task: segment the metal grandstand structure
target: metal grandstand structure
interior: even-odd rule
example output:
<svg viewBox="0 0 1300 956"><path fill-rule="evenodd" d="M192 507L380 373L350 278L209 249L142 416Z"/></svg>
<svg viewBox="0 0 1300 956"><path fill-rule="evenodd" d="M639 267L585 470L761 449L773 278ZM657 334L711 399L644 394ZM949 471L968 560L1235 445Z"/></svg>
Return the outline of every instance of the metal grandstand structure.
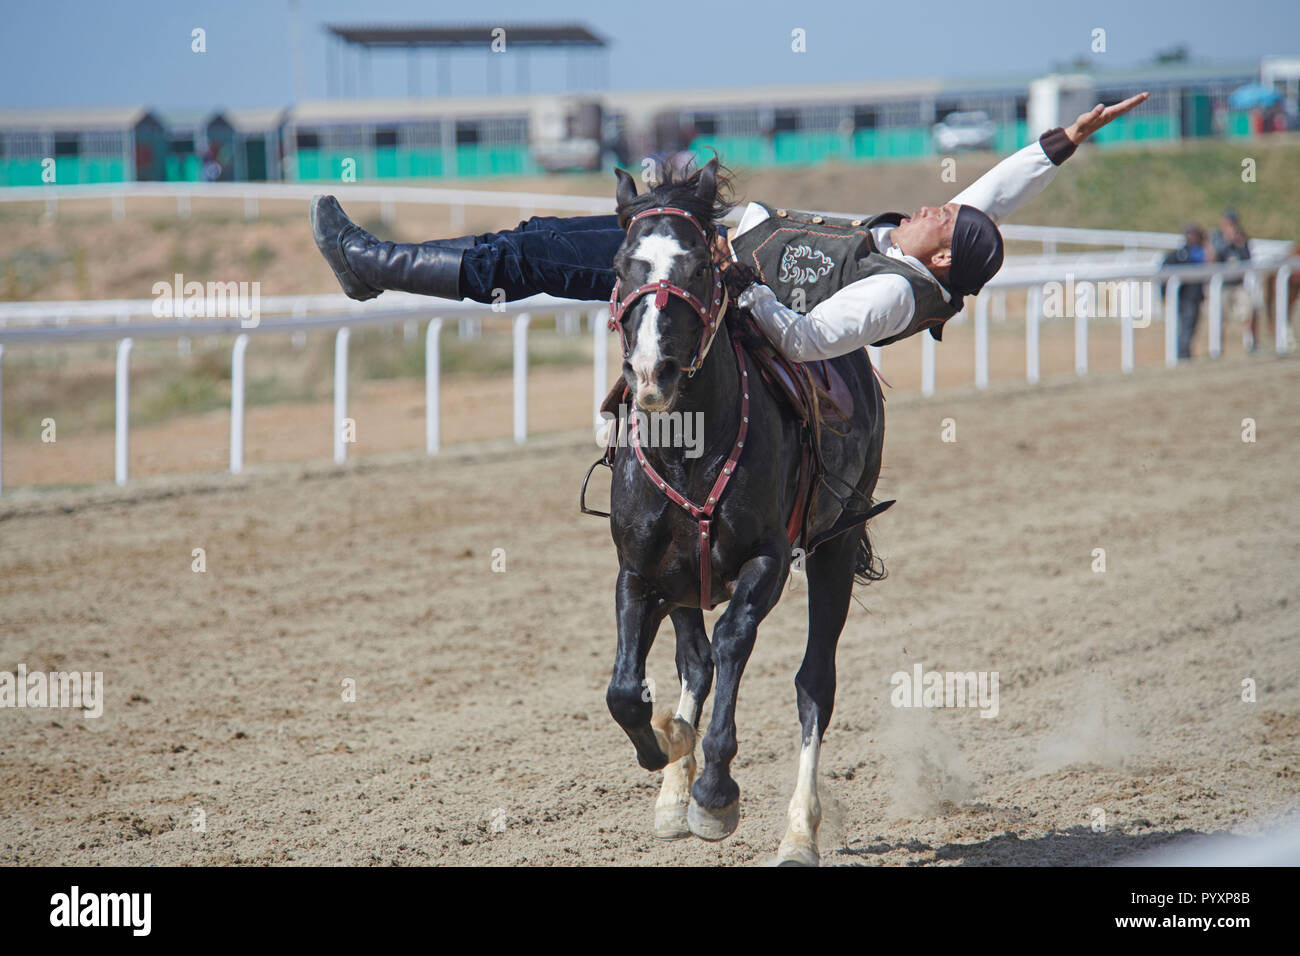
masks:
<svg viewBox="0 0 1300 956"><path fill-rule="evenodd" d="M540 24L504 24L488 25L349 25L327 24L324 29L331 40L327 57L327 97L371 96L371 58L375 51L406 54L408 96L421 97L421 55L434 60L437 80L432 93L445 96L451 92L452 56L477 59L483 66L487 94L501 93L503 67L495 54L509 50L515 69L514 92L528 93L531 85L529 52L559 52L565 55L566 88L602 89L609 81L608 42L585 25L570 23Z"/></svg>

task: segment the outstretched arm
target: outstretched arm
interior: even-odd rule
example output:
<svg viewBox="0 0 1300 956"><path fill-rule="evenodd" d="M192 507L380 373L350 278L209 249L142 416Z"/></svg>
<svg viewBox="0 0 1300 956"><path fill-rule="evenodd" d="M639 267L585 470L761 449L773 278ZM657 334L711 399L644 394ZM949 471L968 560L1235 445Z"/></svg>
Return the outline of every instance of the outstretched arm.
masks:
<svg viewBox="0 0 1300 956"><path fill-rule="evenodd" d="M1146 101L1150 93L1143 92L1109 108L1100 104L1077 118L1069 127L1050 130L1042 134L1038 140L1005 159L969 187L957 195L952 201L973 206L983 211L996 221L1000 221L1042 191L1054 177L1058 168L1074 152L1076 147L1108 123Z"/></svg>

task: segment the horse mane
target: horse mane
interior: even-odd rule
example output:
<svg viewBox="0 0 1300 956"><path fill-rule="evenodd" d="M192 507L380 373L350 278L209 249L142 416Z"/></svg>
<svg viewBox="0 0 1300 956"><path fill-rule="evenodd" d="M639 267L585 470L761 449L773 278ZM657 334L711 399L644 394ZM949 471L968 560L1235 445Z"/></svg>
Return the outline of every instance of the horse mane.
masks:
<svg viewBox="0 0 1300 956"><path fill-rule="evenodd" d="M715 168L716 189L712 202L699 198L697 192L704 169L694 160L683 169L665 159L656 160L656 168L664 170L662 177L656 185L627 202L618 205L616 210L620 227L626 229L629 221L638 214L648 209L660 206L672 206L692 213L711 234L716 222L724 217L738 201L735 191L733 171L719 162Z"/></svg>

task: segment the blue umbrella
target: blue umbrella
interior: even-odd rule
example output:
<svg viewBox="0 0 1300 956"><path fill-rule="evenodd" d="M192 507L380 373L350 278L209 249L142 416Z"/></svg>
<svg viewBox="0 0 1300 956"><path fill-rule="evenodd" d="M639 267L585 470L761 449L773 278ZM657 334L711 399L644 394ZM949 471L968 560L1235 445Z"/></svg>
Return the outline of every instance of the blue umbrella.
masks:
<svg viewBox="0 0 1300 956"><path fill-rule="evenodd" d="M1258 83L1253 83L1241 87L1233 91L1228 98L1228 106L1233 109L1251 109L1271 106L1279 102L1281 98L1277 91L1270 86Z"/></svg>

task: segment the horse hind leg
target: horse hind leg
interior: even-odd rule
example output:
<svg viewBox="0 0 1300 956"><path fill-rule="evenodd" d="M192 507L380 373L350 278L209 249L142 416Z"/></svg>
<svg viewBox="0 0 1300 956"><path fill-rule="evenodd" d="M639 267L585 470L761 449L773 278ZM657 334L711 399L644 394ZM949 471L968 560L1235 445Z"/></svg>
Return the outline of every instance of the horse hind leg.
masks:
<svg viewBox="0 0 1300 956"><path fill-rule="evenodd" d="M788 809L788 827L778 850L777 863L781 866L817 866L820 861L817 833L821 820L821 806L817 788L818 768L822 738L832 714L836 686L835 663L836 646L845 622L853 588L854 561L860 535L850 533L828 542L808 558L807 571L809 594L809 634L805 656L795 680L801 732L801 745L795 788Z"/></svg>
<svg viewBox="0 0 1300 956"><path fill-rule="evenodd" d="M700 716L712 683L713 663L701 610L692 608L678 608L670 614L676 633L676 663L681 685L681 692L676 713L670 718L666 715L656 719L656 733L663 736L661 747L668 753L674 736L689 737L690 750L665 768L663 784L655 807L655 836L661 839L672 840L689 836L688 809L692 787L697 769L694 747Z"/></svg>

